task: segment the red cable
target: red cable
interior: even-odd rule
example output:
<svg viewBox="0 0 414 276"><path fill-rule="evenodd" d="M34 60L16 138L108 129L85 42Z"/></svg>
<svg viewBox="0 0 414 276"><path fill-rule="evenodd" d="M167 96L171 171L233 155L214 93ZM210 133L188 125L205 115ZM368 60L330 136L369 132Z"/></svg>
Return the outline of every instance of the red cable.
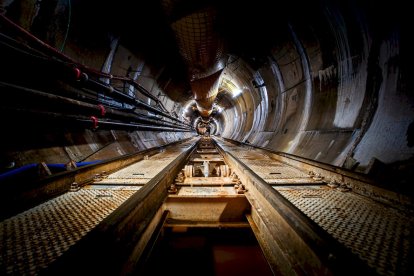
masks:
<svg viewBox="0 0 414 276"><path fill-rule="evenodd" d="M23 28L9 19L4 15L0 13L0 20L19 31L25 36L38 44L43 47L47 50L65 61L75 64L92 74L102 77L110 78L110 79L114 77L110 74L104 73L88 67L82 64L81 64L68 56L59 51L55 48L51 46L39 39ZM132 80L126 77L116 77L116 79L125 80Z"/></svg>
<svg viewBox="0 0 414 276"><path fill-rule="evenodd" d="M90 68L76 61L75 60L59 51L55 48L44 42L20 26L9 19L3 14L0 13L0 20L19 31L28 38L37 43L41 46L48 50L48 51L66 61L74 64L86 71L96 76L103 77L111 79L125 81L131 84L142 88L142 86L137 82L135 80L128 77L120 76L113 76L112 74L104 73L100 71ZM74 68L75 72L76 79L80 79L80 71L78 68ZM155 100L156 97L154 96L153 100ZM152 98L151 96L147 95L147 96Z"/></svg>

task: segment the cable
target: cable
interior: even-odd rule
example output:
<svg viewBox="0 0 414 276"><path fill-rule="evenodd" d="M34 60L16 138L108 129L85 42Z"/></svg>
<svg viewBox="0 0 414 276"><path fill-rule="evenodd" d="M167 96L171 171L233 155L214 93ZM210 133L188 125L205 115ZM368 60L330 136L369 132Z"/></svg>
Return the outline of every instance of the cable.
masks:
<svg viewBox="0 0 414 276"><path fill-rule="evenodd" d="M46 50L50 52L54 56L62 60L66 63L69 63L75 65L93 75L103 78L105 78L124 81L132 85L139 91L148 97L152 99L157 102L160 100L151 94L143 87L139 83L132 79L128 77L116 76L93 69L76 61L75 60L59 51L55 48L44 42L2 14L0 14L0 20L13 28L17 30L27 38L35 42ZM164 104L160 103L161 107Z"/></svg>

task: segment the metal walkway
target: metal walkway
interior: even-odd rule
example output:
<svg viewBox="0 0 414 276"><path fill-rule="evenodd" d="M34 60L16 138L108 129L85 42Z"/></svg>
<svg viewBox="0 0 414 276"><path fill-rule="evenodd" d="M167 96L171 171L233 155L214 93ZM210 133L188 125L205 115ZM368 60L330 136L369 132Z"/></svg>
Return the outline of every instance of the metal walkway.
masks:
<svg viewBox="0 0 414 276"><path fill-rule="evenodd" d="M406 275L413 254L414 238L414 218L407 210L397 209L356 193L351 190L328 186L321 177L309 177L309 166L293 166L274 158L274 154L248 146L238 145L222 140L217 140L218 145L269 185L328 234L339 242L361 260L381 275ZM152 179L158 175L180 155L188 151L194 144L195 140L190 140L179 145L163 149L156 153L105 177L99 177L92 183L75 192L69 192L15 216L0 222L0 274L29 275L37 274L57 259ZM210 182L215 177L200 177L195 164L201 164L211 157L204 155L212 149L198 150L199 157L191 160L193 166L185 166L193 169L182 171L193 175L183 180L177 177L175 181L179 188L176 195L170 195L170 204L176 204L175 198L192 198L196 195L201 198L212 196L221 197L239 197L233 185L233 179L224 168L217 171L224 161L214 158L210 160L212 169L208 174L223 174L220 182ZM198 210L193 211L190 215L199 219ZM210 180L207 186L204 180ZM186 213L190 209L183 209Z"/></svg>
<svg viewBox="0 0 414 276"><path fill-rule="evenodd" d="M414 220L412 214L383 204L350 191L342 191L338 188L331 188L320 180L310 178L307 170L294 167L271 158L271 154L267 155L262 151L256 151L253 147L233 144L223 140L216 140L220 147L224 150L231 153L240 162L248 167L311 219L375 270L379 275L405 275L408 264L411 260L410 251L414 246Z"/></svg>
<svg viewBox="0 0 414 276"><path fill-rule="evenodd" d="M159 173L173 161L177 156L191 148L195 141L194 139L172 147L167 147L160 152L114 173L103 179L99 179L94 183L74 192L68 192L22 213L0 222L0 274L27 275L37 274L41 269L45 268L78 241L129 198L151 179Z"/></svg>

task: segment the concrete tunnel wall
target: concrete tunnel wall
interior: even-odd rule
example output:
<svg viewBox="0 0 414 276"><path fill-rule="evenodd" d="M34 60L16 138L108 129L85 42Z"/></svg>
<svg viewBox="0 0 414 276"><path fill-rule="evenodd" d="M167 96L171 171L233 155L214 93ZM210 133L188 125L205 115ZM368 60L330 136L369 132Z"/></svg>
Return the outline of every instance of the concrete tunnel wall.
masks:
<svg viewBox="0 0 414 276"><path fill-rule="evenodd" d="M405 47L407 31L399 14L403 8L397 3L392 8L377 3L374 9L368 2L350 1L343 3L332 1L312 1L310 10L293 12L285 26L266 26L265 36L278 37L266 56L256 63L237 56L231 57L221 77L243 91L236 97L222 85L216 103L224 109L214 116L218 126L217 135L278 151L286 152L337 166L351 167L359 163L358 170L364 171L373 159L386 163L411 160L414 153L412 134L414 115L412 86L409 82L408 51ZM6 15L56 48L62 47L65 54L92 68L116 75L130 74L144 87L154 95L159 97L168 111L181 115L188 100L173 101L174 97L156 81L163 72L163 67L146 58L145 54L131 49L124 38L113 34L110 15L98 15L98 20L108 16L108 21L90 22L90 26L76 25L76 20L66 40L68 1L43 1L40 7L30 0L14 1L0 1L0 7L7 11ZM9 133L2 145L2 159L15 162L16 167L35 162L57 163L66 162L70 159L81 160L101 148L99 152L85 160L104 159L187 138L196 134L190 132L114 131L100 129L96 131L30 133L33 139L26 141L24 129ZM141 28L135 28L136 35L144 41L149 38L140 36ZM260 37L252 38L247 33L245 39L255 39L261 44ZM83 14L78 10L78 15L87 18L92 15ZM76 8L76 2L73 2L72 13Z"/></svg>
<svg viewBox="0 0 414 276"><path fill-rule="evenodd" d="M36 1L26 0L22 1L0 1L0 10L5 11L9 18L50 45L60 50L66 55L87 66L113 75L128 76L133 78L148 91L159 99L169 114L182 114L182 105L172 101L157 83L156 79L162 68L151 66L138 52L134 52L124 45L123 39L115 35L109 30L105 29L106 23L93 21L93 15L77 11L76 3L72 1L71 12L79 12L80 19L72 18L72 24L68 37L64 38L67 27L69 9L67 1L44 1L36 6ZM11 165L16 168L33 163L67 163L73 160L77 162L84 161L104 160L181 140L194 136L196 132L152 131L134 131L99 129L99 123L96 131L89 127L83 130L66 128L40 127L26 128L23 123L15 122L3 137L0 147L1 171L7 171ZM31 75L36 72L26 72L22 71L18 80L12 83L19 84L23 83L28 87L46 91L56 89L56 87L50 88L46 82L52 81L46 77L33 81ZM136 98L154 106L154 102L141 94L136 92ZM122 87L115 87L127 93L134 93L131 85ZM78 25L83 23L90 21L90 25ZM120 84L107 82L115 86ZM3 69L8 66L3 64Z"/></svg>
<svg viewBox="0 0 414 276"><path fill-rule="evenodd" d="M231 101L233 107L225 108L218 118L222 130L220 134L225 137L274 150L293 154L338 166L350 166L359 162L359 170L363 171L374 158L386 163L391 163L412 158L414 150L410 140L409 130L414 123L413 95L407 83L408 70L403 65L407 52L402 52L401 38L407 35L401 28L402 21L397 20L399 9L385 10L381 5L375 10L365 10L362 3L352 2L341 6L324 0L324 6L306 17L307 26L293 21L286 27L286 31L258 70L253 70L242 58L229 65L224 77L233 80L244 92L238 96L234 97L230 94L223 98L223 107L229 104L225 101ZM278 35L270 27L267 32L269 36ZM251 80L256 80L256 88L252 84Z"/></svg>

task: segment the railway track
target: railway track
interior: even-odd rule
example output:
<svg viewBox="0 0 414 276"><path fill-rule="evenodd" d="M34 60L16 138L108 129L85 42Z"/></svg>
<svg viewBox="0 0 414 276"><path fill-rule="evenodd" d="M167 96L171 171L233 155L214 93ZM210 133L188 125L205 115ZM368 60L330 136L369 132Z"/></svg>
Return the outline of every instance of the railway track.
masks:
<svg viewBox="0 0 414 276"><path fill-rule="evenodd" d="M314 252L319 252L320 261L329 265L331 263L335 273L344 274L347 270L346 265L350 269L349 273L359 267L363 269L368 265L368 272L383 275L408 275L413 268L409 261L413 257L414 234L414 220L409 200L392 193L373 186L370 180L360 175L341 170L337 168L284 154L279 154L222 139L216 139L217 143L230 166L243 177L245 185L254 192L248 196L251 203L256 206L256 210L261 209L261 202L267 201L259 199L266 196L276 209L287 208L283 210L279 210L279 214L300 234L303 240L310 240L308 244ZM336 260L341 259L342 264L334 264ZM256 221L261 224L260 213Z"/></svg>
<svg viewBox="0 0 414 276"><path fill-rule="evenodd" d="M160 148L156 150L145 151L143 156L135 156L139 160L111 174L101 173L109 167L122 167L131 162L127 160L118 160L103 167L91 166L88 170L84 170L77 176L78 182L85 181L86 185L73 187L72 190L21 213L4 220L0 224L1 249L0 256L0 274L29 275L36 274L45 269L84 237L88 233L95 228L119 207L127 202L138 191L156 177L174 169L175 163L185 159L196 143L197 139L193 139L179 144Z"/></svg>
<svg viewBox="0 0 414 276"><path fill-rule="evenodd" d="M91 172L84 172L85 186L73 187L71 191L7 219L0 223L2 249L0 266L2 274L50 274L100 273L112 275L145 272L151 272L152 254L163 234L180 229L252 229L273 274L304 274L319 275L360 273L386 275L406 275L413 269L409 261L413 254L413 237L414 221L408 207L408 200L373 186L370 180L355 174L315 162L284 154L279 154L218 138L195 138L144 155L136 160L123 163L110 173L98 174L91 180ZM103 169L90 168L93 173Z"/></svg>

